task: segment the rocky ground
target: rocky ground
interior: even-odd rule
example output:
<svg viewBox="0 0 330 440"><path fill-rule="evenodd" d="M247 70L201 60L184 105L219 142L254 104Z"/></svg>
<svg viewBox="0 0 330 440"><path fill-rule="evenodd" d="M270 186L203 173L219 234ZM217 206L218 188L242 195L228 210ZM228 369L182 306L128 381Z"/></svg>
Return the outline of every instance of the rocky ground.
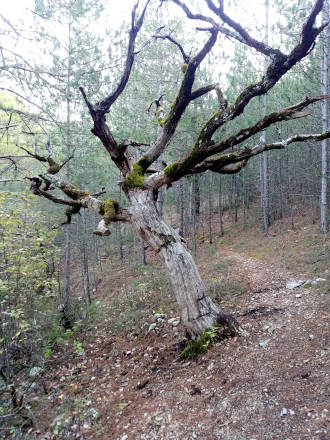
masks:
<svg viewBox="0 0 330 440"><path fill-rule="evenodd" d="M179 356L184 332L173 316L151 315L147 323L125 335L113 336L107 327L99 327L93 338L87 335L83 348L73 360L58 352L53 367L42 379L46 393L37 426L30 429L30 433L43 440L57 439L170 440L210 439L233 440L324 440L328 438L327 426L329 422L329 370L327 366L329 347L325 288L320 288L325 281L299 277L241 253L237 253L227 246L221 246L221 256L230 259L235 276L245 280L248 288L244 293L224 302L224 309L231 310L249 335L217 342L205 355L195 360L183 361ZM296 287L289 282L298 282Z"/></svg>

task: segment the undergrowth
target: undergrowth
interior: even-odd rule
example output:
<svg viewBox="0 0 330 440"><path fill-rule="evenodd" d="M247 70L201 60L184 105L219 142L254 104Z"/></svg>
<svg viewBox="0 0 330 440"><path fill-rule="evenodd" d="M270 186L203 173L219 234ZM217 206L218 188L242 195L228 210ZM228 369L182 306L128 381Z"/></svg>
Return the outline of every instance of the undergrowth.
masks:
<svg viewBox="0 0 330 440"><path fill-rule="evenodd" d="M222 326L218 324L208 329L202 334L198 340L190 340L184 350L180 354L181 359L190 359L195 358L207 352L209 348L211 348L216 339L219 337L219 331Z"/></svg>

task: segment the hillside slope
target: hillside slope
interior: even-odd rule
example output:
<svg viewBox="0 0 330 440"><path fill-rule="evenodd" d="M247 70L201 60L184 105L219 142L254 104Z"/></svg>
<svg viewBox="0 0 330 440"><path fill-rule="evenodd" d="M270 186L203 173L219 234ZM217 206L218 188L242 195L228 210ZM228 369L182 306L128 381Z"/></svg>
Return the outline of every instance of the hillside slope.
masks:
<svg viewBox="0 0 330 440"><path fill-rule="evenodd" d="M251 250L240 250L240 237L236 235L236 241L226 238L200 255L199 265L210 286L224 278L233 291L218 297L225 310L232 312L249 335L216 342L206 354L194 360L181 360L179 355L184 337L184 328L167 321L177 315L169 310L162 310L155 316L155 309L150 311L130 331L114 331L109 323L99 323L96 330L82 332L79 350L64 352L58 349L50 362L51 367L43 378L48 393L37 411L36 425L25 438L51 439L164 440L213 439L231 440L325 440L330 416L326 386L330 383L327 365L329 347L327 322L328 310L326 299L328 271L322 266L318 276L307 266L299 268L299 274L284 268L290 264L282 256L277 250L276 239L272 245L269 238L260 238L253 252L263 254L264 261L251 257ZM299 247L307 236L302 231L293 240ZM306 285L293 288L288 281L308 281ZM241 288L231 284L229 280L239 280ZM287 255L292 244L287 236ZM99 299L105 302L110 300L101 295ZM324 278L316 282L322 272ZM146 281L146 271L141 277Z"/></svg>

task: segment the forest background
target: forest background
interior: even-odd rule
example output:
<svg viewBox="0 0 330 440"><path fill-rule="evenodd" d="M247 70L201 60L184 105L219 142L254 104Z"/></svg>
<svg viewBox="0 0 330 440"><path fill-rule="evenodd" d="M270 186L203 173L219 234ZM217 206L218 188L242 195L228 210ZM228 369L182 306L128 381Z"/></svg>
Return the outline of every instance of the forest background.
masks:
<svg viewBox="0 0 330 440"><path fill-rule="evenodd" d="M116 223L109 237L93 235L98 215L84 210L71 218L64 209L32 193L27 178L38 174L42 165L32 155L51 156L63 165L62 175L78 187L116 199L125 207L125 198L119 185L122 176L91 131L91 120L80 92L81 86L95 102L103 98L120 77L125 59L132 1L119 10L116 2L94 2L87 0L37 1L14 3L0 11L1 32L0 135L0 236L0 305L1 309L0 366L3 386L10 389L11 403L15 409L20 407L17 378L30 373L32 368L43 368L56 344L72 344L79 353L81 346L77 334L87 323L100 318L102 303L95 299L107 271L117 271L121 294L111 306L113 311L106 317L115 331L125 330L143 320L147 313L175 307L171 302L169 283L163 280L151 288L150 281L127 283L128 270L158 272L157 258L134 233L129 225ZM296 216L306 216L324 234L328 229L327 211L328 143L308 141L277 151L268 152L250 161L239 174L220 175L210 172L183 178L166 190L162 189L157 202L160 210L172 227L177 228L197 258L201 244L217 245L238 226L245 232L253 229L269 236L272 224L284 218L290 219L290 228L295 228ZM186 23L181 9L155 3L150 6L137 41L137 54L130 81L121 98L111 109L111 129L117 138L133 140L140 144L131 152L137 159L156 139L160 129L152 102L163 95L163 108L170 107L182 77L182 57L176 47L169 41L153 37L162 25L193 54L200 45L192 23ZM260 118L268 111L289 106L303 98L328 93L329 28L323 31L310 55L292 69L266 96L253 100L243 118L233 121L231 128L237 130ZM306 0L263 2L243 2L231 0L226 7L253 36L287 52L299 38L302 23L315 2ZM261 76L265 69L264 57L229 38L224 38L199 68L198 85L219 83L229 103L241 90ZM168 151L160 159L166 163L182 157L189 151L199 129L219 105L215 91L198 98L185 112ZM308 117L278 123L263 132L269 142L276 142L298 133L320 133L328 128L327 101L311 106ZM217 279L211 287L215 290L226 290L224 283ZM204 11L202 3L195 0L190 6ZM329 16L329 5L326 1L323 21ZM2 412L7 415L9 406L3 401ZM150 293L152 289L158 292L153 298ZM260 143L260 134L253 139Z"/></svg>

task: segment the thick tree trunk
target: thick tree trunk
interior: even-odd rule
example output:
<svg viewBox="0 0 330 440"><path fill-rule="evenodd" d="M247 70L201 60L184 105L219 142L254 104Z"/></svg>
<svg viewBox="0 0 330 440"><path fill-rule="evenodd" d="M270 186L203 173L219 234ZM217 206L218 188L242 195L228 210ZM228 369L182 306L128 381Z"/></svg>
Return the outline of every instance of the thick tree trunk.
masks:
<svg viewBox="0 0 330 440"><path fill-rule="evenodd" d="M238 328L237 322L231 317L223 313L221 309L216 305L208 295L205 287L192 256L178 234L168 225L163 220L159 215L152 197L152 192L135 189L128 192L128 197L131 203L130 207L131 219L132 224L141 237L157 252L163 257L170 279L175 296L180 308L182 322L191 337L195 339L199 337L204 331L218 323L225 325L232 328Z"/></svg>

